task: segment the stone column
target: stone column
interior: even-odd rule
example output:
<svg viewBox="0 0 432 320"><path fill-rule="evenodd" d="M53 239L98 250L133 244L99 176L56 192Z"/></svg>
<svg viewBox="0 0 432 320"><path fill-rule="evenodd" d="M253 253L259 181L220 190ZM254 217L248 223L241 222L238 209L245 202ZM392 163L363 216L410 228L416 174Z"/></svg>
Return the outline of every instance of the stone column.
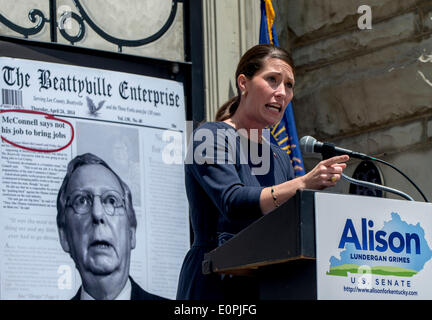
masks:
<svg viewBox="0 0 432 320"><path fill-rule="evenodd" d="M205 79L206 112L208 121L213 121L218 108L226 101L236 93L235 78L234 80L237 64L242 54L253 45L258 44L259 36L260 12L260 6L259 1L229 0L203 0L203 7Z"/></svg>
<svg viewBox="0 0 432 320"><path fill-rule="evenodd" d="M291 49L296 66L296 85L293 103L299 137L310 134L320 140L330 141L347 148L379 157L394 164L418 184L428 197L432 200L432 174L429 169L432 150L431 120L432 116L432 2L420 0L406 0L402 1L386 0L369 2L372 16L371 29L360 30L358 23L363 14L358 12L358 8L366 2L359 0L342 1L330 0L284 1L278 0L276 5L283 8L286 15L280 16L279 27L285 36L279 41ZM404 178L391 168L380 165L386 185L399 189L422 201L420 195ZM358 163L353 160L346 173L352 173ZM341 184L338 190L344 192L348 190L348 184ZM310 169L316 162L316 158L306 162Z"/></svg>

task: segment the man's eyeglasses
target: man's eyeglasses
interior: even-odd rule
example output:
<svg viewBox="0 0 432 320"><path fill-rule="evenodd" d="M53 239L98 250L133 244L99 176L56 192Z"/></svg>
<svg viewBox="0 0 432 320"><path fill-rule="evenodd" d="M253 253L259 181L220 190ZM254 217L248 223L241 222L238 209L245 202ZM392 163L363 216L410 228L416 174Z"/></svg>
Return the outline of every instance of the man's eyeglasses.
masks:
<svg viewBox="0 0 432 320"><path fill-rule="evenodd" d="M108 190L101 194L93 194L87 191L75 191L67 198L66 203L66 207L72 207L76 214L81 215L88 214L91 210L93 206L95 197L99 197L106 214L112 216L116 214L123 214L123 211L119 208L125 208L125 201L123 197L116 191L112 190Z"/></svg>

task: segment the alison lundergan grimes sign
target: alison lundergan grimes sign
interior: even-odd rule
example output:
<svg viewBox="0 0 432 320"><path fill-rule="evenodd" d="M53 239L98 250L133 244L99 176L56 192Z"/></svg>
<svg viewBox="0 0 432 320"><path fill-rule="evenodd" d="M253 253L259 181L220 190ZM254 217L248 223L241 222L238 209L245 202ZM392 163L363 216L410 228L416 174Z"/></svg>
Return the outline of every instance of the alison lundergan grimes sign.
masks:
<svg viewBox="0 0 432 320"><path fill-rule="evenodd" d="M185 104L183 84L175 81L119 72L27 60L0 57L1 122L0 167L0 299L70 299L80 285L80 278L70 257L61 249L56 222L56 197L70 160L78 155L90 152L103 159L125 182L131 190L133 203L138 221L136 247L132 252L131 276L147 291L169 298L175 298L178 275L185 254L189 247L188 210L184 187L183 164L165 164L161 155L167 143L162 136L168 130L175 132L184 140L185 124Z"/></svg>
<svg viewBox="0 0 432 320"><path fill-rule="evenodd" d="M322 193L315 193L316 221L317 277L318 299L325 299L428 299L432 299L432 290L430 284L432 277L432 205L429 203L359 196Z"/></svg>

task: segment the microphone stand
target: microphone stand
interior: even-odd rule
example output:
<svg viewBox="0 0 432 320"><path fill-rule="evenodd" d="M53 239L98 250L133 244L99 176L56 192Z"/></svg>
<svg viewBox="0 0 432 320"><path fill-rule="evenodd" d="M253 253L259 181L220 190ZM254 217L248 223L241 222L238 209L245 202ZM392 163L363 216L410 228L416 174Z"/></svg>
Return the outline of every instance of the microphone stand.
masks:
<svg viewBox="0 0 432 320"><path fill-rule="evenodd" d="M356 179L349 177L342 173L342 178L350 183L365 187L377 189L384 191L385 191L396 194L408 200L413 201L415 200L412 197L407 194L396 189L395 189L385 186Z"/></svg>
<svg viewBox="0 0 432 320"><path fill-rule="evenodd" d="M316 152L322 154L323 160L330 158L339 154L347 154L351 157L357 158L363 160L367 160L376 161L391 167L398 172L410 182L422 196L425 202L429 202L427 198L416 184L406 175L400 170L393 165L383 160L363 154L340 148L336 148L333 143L321 143L319 152L315 150L315 145L316 139L309 136L304 136L300 141L300 145L303 152L310 153ZM386 191L397 194L409 200L413 201L413 198L402 192L398 190L387 187L380 185L358 180L348 177L342 173L342 177L352 183L357 185L369 187Z"/></svg>
<svg viewBox="0 0 432 320"><path fill-rule="evenodd" d="M398 172L408 180L417 190L421 195L425 201L425 202L429 202L425 195L423 193L417 185L406 175L403 172L393 165L383 160L369 156L370 160L377 161L377 162L382 163L388 166L389 166Z"/></svg>
<svg viewBox="0 0 432 320"><path fill-rule="evenodd" d="M410 182L416 189L421 195L425 201L425 202L429 202L426 197L420 189L411 179L395 166L383 160L363 154L353 153L353 156L362 160L367 160L376 161L391 167L398 172ZM333 144L324 144L322 153L323 159L327 159L336 155L333 148ZM411 196L406 197L406 194L395 189L389 188L389 190L385 190L394 193L395 193L409 200L413 200ZM372 188L384 190L385 189L381 189L382 185L374 184L370 184ZM345 178L353 179L354 181L361 182L358 180L345 176ZM360 183L366 183L364 180ZM355 184L359 184L354 182L353 182ZM389 187L384 187L387 188Z"/></svg>

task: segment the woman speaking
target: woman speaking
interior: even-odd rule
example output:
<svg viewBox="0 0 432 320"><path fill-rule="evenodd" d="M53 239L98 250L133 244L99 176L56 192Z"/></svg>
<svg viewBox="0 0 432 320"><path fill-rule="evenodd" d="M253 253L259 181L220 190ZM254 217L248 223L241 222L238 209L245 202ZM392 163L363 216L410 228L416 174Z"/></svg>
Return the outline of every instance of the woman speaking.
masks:
<svg viewBox="0 0 432 320"><path fill-rule="evenodd" d="M318 190L334 186L340 179L349 157L344 155L322 161L307 174L296 178L288 155L275 145L270 144L267 127L275 124L281 120L286 107L293 98L294 78L293 64L290 56L284 49L271 45L257 45L248 50L239 61L236 73L237 96L229 100L218 110L215 122L207 122L194 131L193 140L188 151L193 160L185 165L185 175L186 191L189 203L194 241L184 260L180 275L177 295L177 299L188 300L258 299L258 284L251 278L237 276L203 275L202 270L202 262L205 254L215 248L226 239L242 230L262 216L269 213L295 195L297 190L310 189Z"/></svg>

